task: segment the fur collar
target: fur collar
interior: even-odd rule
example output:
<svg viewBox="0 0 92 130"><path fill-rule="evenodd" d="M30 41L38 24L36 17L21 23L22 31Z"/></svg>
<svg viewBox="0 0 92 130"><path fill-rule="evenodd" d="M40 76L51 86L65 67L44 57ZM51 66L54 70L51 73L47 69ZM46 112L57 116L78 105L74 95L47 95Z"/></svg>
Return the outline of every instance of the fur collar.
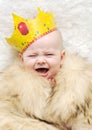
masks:
<svg viewBox="0 0 92 130"><path fill-rule="evenodd" d="M90 101L92 97L92 70L92 66L86 63L85 60L81 59L79 56L75 55L71 55L67 53L60 71L55 78L56 78L56 86L52 89L49 84L48 81L41 77L40 77L32 72L30 73L24 69L24 68L18 60L14 63L3 72L0 77L0 99L5 101L8 100L14 108L15 109L25 114L25 113L30 116L34 116L35 115L37 117L46 119L46 120L58 122L61 118L62 121L66 122L72 117L76 115L77 109L79 109L79 111L83 111L84 107L85 109L85 104L89 104ZM44 115L45 117L42 116Z"/></svg>

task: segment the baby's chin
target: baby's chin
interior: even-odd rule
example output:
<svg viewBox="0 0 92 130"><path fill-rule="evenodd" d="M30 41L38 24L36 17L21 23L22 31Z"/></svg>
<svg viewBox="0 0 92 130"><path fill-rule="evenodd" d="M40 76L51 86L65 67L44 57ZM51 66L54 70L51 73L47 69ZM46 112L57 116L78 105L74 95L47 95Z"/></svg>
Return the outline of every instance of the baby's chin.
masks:
<svg viewBox="0 0 92 130"><path fill-rule="evenodd" d="M49 74L49 70L48 72L40 72L36 71L39 75L45 78L49 81L51 87L54 87L56 83L56 82L54 78L55 76Z"/></svg>

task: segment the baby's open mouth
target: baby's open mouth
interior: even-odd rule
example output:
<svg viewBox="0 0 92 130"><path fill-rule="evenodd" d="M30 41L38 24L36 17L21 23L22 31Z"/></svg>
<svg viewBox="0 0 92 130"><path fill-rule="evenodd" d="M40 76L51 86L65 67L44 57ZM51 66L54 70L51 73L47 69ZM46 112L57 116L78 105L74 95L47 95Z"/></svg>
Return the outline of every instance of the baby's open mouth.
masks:
<svg viewBox="0 0 92 130"><path fill-rule="evenodd" d="M39 73L43 73L43 74L47 73L49 69L47 68L38 68L35 70Z"/></svg>

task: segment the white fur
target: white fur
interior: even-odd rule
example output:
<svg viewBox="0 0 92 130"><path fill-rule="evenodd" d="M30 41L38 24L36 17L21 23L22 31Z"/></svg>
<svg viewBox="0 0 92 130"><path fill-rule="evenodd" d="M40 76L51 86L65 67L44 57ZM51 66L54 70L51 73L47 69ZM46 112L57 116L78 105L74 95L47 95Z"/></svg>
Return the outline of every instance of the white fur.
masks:
<svg viewBox="0 0 92 130"><path fill-rule="evenodd" d="M65 60L60 72L59 73L56 78L57 84L53 91L52 100L51 98L48 102L48 106L46 109L46 115L48 116L44 117L44 118L50 121L55 121L53 122L61 124L61 122L66 124L72 128L72 130L83 130L84 126L85 128L85 130L89 130L92 129L92 116L91 118L92 112L91 113L92 109L92 65L87 64L85 61L78 56L76 55L69 55L71 56L66 56Z"/></svg>
<svg viewBox="0 0 92 130"><path fill-rule="evenodd" d="M33 74L33 72L30 73L25 70L21 65L15 63L9 67L5 71L4 73L1 73L0 78L0 130L22 130L40 130L57 130L59 129L55 127L46 123L40 121L36 119L34 119L35 117L40 118L42 118L42 114L46 103L46 101L50 93L51 89L47 81L41 77L40 78L37 74Z"/></svg>
<svg viewBox="0 0 92 130"><path fill-rule="evenodd" d="M34 126L34 130L38 130L40 129L45 130L56 129L65 130L67 126L68 127L69 127L73 130L84 130L82 129L88 130L92 129L92 66L87 63L83 59L76 55L71 55L67 53L65 57L64 62L60 71L57 75L56 78L56 84L54 88L51 88L50 85L47 80L42 77L39 77L36 73L30 72L24 69L23 65L18 61L14 63L9 67L5 69L5 71L0 74L0 127L1 129L6 130L8 127L13 130L21 130L23 127L23 130L31 130ZM49 125L45 122L40 120L44 120L48 122L52 122L53 124L54 125ZM36 122L38 124L35 126Z"/></svg>

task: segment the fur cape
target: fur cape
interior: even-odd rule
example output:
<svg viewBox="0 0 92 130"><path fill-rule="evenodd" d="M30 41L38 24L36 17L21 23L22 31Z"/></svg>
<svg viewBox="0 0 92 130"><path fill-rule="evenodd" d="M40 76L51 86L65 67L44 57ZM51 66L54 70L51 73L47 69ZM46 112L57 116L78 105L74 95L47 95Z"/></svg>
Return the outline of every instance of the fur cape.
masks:
<svg viewBox="0 0 92 130"><path fill-rule="evenodd" d="M0 75L0 130L54 130L64 130L70 128L73 130L91 130L92 128L92 65L90 65L83 59L76 55L73 55L67 54L64 59L63 64L60 70L60 71L55 78L56 80L56 84L52 89L50 86L49 82L45 79L37 74L33 72L28 72L18 60L3 71Z"/></svg>

